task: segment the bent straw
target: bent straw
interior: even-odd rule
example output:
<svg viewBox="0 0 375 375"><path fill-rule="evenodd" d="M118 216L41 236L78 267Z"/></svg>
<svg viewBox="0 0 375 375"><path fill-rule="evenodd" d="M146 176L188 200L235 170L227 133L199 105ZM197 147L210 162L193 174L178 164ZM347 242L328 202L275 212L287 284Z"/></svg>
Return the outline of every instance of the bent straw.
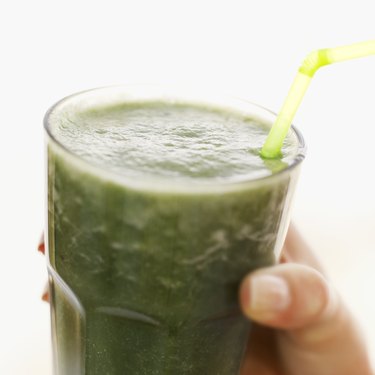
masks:
<svg viewBox="0 0 375 375"><path fill-rule="evenodd" d="M300 67L278 116L270 131L266 140L260 153L263 158L277 158L281 156L281 151L284 140L290 128L293 119L313 76L318 69L324 66L334 63L372 55L375 55L375 40L364 42L351 45L327 49L322 49L311 52L305 59Z"/></svg>

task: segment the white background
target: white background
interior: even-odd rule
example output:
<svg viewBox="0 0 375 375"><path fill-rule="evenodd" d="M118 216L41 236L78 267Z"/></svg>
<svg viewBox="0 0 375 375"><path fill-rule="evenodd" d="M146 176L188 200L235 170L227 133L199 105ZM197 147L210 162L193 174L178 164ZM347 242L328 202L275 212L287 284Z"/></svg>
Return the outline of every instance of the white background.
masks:
<svg viewBox="0 0 375 375"><path fill-rule="evenodd" d="M105 85L127 83L197 85L249 99L277 111L280 107L300 62L310 50L375 38L375 4L373 0L314 0L193 1L134 0L112 1L26 1L12 0L0 4L0 174L0 373L5 375L50 374L49 309L39 300L46 276L45 261L35 250L44 222L44 167L42 118L48 107L61 97L80 90ZM318 72L294 121L305 136L309 148L295 199L293 218L309 241L320 255L333 280L361 323L369 343L371 354L375 359L375 173L374 169L375 101L375 57L329 66Z"/></svg>

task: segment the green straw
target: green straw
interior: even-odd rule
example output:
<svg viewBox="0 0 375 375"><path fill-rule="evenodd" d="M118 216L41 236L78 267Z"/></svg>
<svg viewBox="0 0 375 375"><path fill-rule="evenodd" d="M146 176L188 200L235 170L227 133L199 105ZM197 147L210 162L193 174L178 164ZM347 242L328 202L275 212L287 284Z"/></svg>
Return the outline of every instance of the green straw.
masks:
<svg viewBox="0 0 375 375"><path fill-rule="evenodd" d="M334 63L372 55L375 55L375 40L345 46L326 49L322 49L311 52L305 59L300 67L279 114L271 129L260 153L263 158L273 159L281 157L281 151L284 140L290 128L293 119L314 74L320 67Z"/></svg>

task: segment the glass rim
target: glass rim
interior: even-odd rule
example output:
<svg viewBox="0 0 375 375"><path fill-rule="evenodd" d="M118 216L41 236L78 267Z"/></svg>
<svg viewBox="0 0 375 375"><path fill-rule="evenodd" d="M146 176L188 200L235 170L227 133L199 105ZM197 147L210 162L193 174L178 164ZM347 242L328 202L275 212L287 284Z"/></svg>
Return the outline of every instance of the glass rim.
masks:
<svg viewBox="0 0 375 375"><path fill-rule="evenodd" d="M107 169L103 166L87 160L70 150L54 136L51 129L52 125L50 121L51 114L58 110L63 105L72 100L80 98L95 93L116 90L126 93L131 94L133 88L144 90L167 90L171 98L177 98L177 92L183 99L188 93L191 94L191 89L179 88L176 92L176 88L170 86L144 85L114 85L94 88L77 92L64 97L51 106L47 111L44 117L43 122L45 132L48 141L50 141L57 152L69 158L74 164L85 172L89 171L96 176L109 181L116 182L125 187L131 189L163 192L170 193L174 192L179 193L188 192L207 193L227 191L228 190L241 190L251 185L256 185L267 183L272 179L281 177L288 174L302 163L306 154L306 145L303 137L300 131L292 124L290 131L295 135L298 147L289 165L279 171L263 176L255 177L243 176L239 179L231 178L220 180L213 179L208 183L201 179L197 182L192 182L192 180L177 179L172 182L168 177L143 176L138 178L136 183L130 177L115 171ZM267 108L242 98L235 96L215 93L214 98L219 98L225 102L230 100L248 105L248 115L253 115L254 110L260 111L275 118L277 114ZM201 96L203 100L212 97L212 92L205 92L195 89L193 92L193 99L198 91ZM210 101L211 104L220 109L229 109L236 110L230 105L224 106L214 101ZM188 100L182 102L188 104L208 104L200 99ZM152 99L163 101L162 93L165 91L160 91L160 95Z"/></svg>

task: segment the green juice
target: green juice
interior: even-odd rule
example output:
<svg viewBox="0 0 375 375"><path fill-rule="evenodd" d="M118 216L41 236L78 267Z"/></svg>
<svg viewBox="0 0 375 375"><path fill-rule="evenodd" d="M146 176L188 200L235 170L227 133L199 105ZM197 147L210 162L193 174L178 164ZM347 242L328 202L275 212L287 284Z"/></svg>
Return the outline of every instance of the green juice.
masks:
<svg viewBox="0 0 375 375"><path fill-rule="evenodd" d="M238 375L250 327L249 321L242 316L238 305L237 294L240 281L251 270L272 264L280 248L286 232L290 202L303 154L303 144L295 130L288 136L282 160L265 162L257 154L267 134L270 124L252 111L267 112L243 102L238 106L156 97L128 97L124 88L94 90L65 99L50 110L46 117L48 141L48 250L55 374L63 375Z"/></svg>

